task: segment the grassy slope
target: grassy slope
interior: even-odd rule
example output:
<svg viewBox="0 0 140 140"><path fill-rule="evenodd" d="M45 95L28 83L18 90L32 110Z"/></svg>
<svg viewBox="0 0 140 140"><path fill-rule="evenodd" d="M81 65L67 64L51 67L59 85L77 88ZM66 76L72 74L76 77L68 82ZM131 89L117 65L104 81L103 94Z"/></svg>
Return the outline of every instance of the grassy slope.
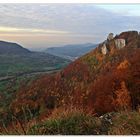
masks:
<svg viewBox="0 0 140 140"><path fill-rule="evenodd" d="M29 129L28 134L47 135L59 135L57 134L64 135L139 135L140 133L140 113L136 112L125 112L111 113L113 114L110 118L109 120L108 120L104 118L95 117L95 116L81 112L75 111L77 112L70 112L63 115L63 112L60 116L60 113L56 118L52 118L47 120L42 123L37 124L33 126ZM106 114L103 116L108 115L110 114Z"/></svg>
<svg viewBox="0 0 140 140"><path fill-rule="evenodd" d="M118 113L113 112L106 114L105 114L101 117L95 117L94 115L85 113L81 110L74 109L68 110L60 109L56 109L52 115L48 118L44 118L39 122L34 119L33 121L27 122L26 119L26 114L24 119L24 123L22 123L15 118L12 126L8 128L2 127L0 130L0 134L11 135L139 135L140 133L140 113L138 112L127 112L129 111L117 112Z"/></svg>

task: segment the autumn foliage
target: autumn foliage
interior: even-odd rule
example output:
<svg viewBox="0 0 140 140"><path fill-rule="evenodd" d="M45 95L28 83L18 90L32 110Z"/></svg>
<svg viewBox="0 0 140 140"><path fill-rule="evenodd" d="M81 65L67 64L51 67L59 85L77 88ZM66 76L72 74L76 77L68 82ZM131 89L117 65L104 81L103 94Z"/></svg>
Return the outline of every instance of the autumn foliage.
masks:
<svg viewBox="0 0 140 140"><path fill-rule="evenodd" d="M59 108L69 108L73 106L76 108L80 108L86 112L99 116L105 113L113 111L124 110L128 109L131 110L136 110L140 103L140 51L139 36L137 32L127 32L120 34L119 38L125 38L127 41L126 47L120 50L117 50L114 45L113 40L107 45L110 49L110 53L106 55L103 55L100 50L101 48L101 44L94 50L73 62L67 67L58 73L49 75L45 75L34 81L30 85L26 86L22 86L17 93L15 97L11 103L9 108L14 115L21 120L25 110L27 117L30 111L33 116L38 116L39 121L43 118L48 116L53 113L54 109Z"/></svg>
<svg viewBox="0 0 140 140"><path fill-rule="evenodd" d="M121 85L120 89L116 90L115 93L116 97L115 104L118 110L122 109L126 109L131 108L131 99L130 94L128 90L124 81L122 81L120 85Z"/></svg>

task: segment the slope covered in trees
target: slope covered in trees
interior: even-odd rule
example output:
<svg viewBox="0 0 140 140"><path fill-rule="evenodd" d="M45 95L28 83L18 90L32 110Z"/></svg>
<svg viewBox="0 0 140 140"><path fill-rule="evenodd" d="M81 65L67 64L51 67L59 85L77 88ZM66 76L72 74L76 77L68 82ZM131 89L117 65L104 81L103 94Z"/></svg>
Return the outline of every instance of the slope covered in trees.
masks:
<svg viewBox="0 0 140 140"><path fill-rule="evenodd" d="M128 110L138 110L140 105L140 35L135 31L130 31L128 32L124 32L110 40L107 44L108 53L106 55L102 53L101 48L102 50L103 42L95 49L89 53L83 56L72 63L64 69L56 74L46 75L34 81L30 85L22 86L18 91L9 107L10 113L14 115L17 118L22 120L24 114L27 114L27 119L31 112L33 118L37 116L39 121L50 116L56 109L65 108L69 109L71 108L82 109L84 112L99 116L109 112L115 111ZM116 48L115 41L117 39L125 39L126 43L124 47L120 49ZM1 114L6 118L6 113Z"/></svg>
<svg viewBox="0 0 140 140"><path fill-rule="evenodd" d="M11 108L15 114L20 112L22 107L28 106L31 110L38 110L40 114L42 110L47 110L55 108L62 106L71 106L80 107L88 111L92 111L94 113L101 114L112 111L116 110L119 108L131 108L136 109L139 105L140 98L139 94L140 74L140 42L140 37L136 31L131 32L124 32L119 35L120 38L125 38L126 42L127 42L125 47L121 49L117 49L115 46L114 41L116 37L113 40L109 41L108 48L109 46L109 53L106 55L102 54L101 51L102 43L94 50L72 63L67 67L63 70L55 75L46 75L35 81L30 85L26 87L21 87L18 94L16 95L16 99L11 103Z"/></svg>

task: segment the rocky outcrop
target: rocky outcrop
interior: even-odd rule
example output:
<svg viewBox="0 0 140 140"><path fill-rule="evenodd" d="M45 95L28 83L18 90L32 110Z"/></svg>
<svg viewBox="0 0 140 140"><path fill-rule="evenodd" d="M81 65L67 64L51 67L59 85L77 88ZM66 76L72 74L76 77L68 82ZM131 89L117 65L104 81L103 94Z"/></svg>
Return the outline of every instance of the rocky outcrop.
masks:
<svg viewBox="0 0 140 140"><path fill-rule="evenodd" d="M116 48L120 49L125 47L126 43L125 44L125 39L117 39L116 38L115 43Z"/></svg>
<svg viewBox="0 0 140 140"><path fill-rule="evenodd" d="M100 134L102 134L107 135L109 130L109 129L113 124L112 118L116 115L115 112L109 112L111 113L107 113L102 116L99 117L100 121L101 121Z"/></svg>
<svg viewBox="0 0 140 140"><path fill-rule="evenodd" d="M113 33L109 33L109 34L107 38L108 41L112 40L114 37L113 38Z"/></svg>
<svg viewBox="0 0 140 140"><path fill-rule="evenodd" d="M126 41L127 41L123 36L122 38L119 36L113 37L113 33L110 33L107 38L107 40L105 40L102 44L101 51L103 55L106 55L109 51L109 49L110 51L112 46L113 48L112 43L114 43L114 47L117 49L120 49L125 47L126 45Z"/></svg>
<svg viewBox="0 0 140 140"><path fill-rule="evenodd" d="M101 49L102 54L106 55L108 51L105 43L104 43Z"/></svg>
<svg viewBox="0 0 140 140"><path fill-rule="evenodd" d="M109 43L114 37L113 38L113 33L109 33L108 37L107 35L107 40L104 41L102 45L101 50L102 54L105 55L109 52L108 51L107 47Z"/></svg>

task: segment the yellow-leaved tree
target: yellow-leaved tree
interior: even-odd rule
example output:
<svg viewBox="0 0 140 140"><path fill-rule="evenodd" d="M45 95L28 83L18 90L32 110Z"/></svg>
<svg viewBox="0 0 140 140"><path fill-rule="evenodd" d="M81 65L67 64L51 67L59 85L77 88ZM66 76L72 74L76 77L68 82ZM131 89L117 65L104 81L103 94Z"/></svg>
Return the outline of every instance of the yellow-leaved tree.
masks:
<svg viewBox="0 0 140 140"><path fill-rule="evenodd" d="M129 92L124 81L122 81L120 87L120 88L115 91L116 98L115 103L117 109L120 110L124 110L131 109L131 97Z"/></svg>

